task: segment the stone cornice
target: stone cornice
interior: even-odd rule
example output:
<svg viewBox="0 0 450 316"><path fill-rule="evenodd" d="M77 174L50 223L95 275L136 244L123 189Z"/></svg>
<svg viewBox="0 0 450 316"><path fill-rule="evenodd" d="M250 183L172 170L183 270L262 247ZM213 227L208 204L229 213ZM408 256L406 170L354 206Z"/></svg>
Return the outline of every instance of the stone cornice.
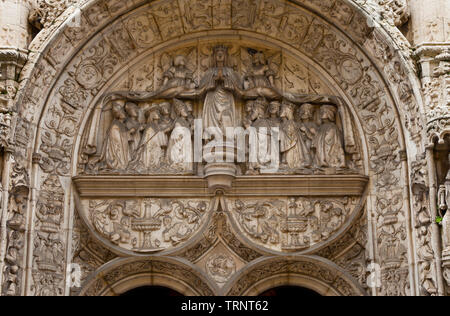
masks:
<svg viewBox="0 0 450 316"><path fill-rule="evenodd" d="M283 176L269 175L267 176L240 176L236 177L230 190L223 193L227 196L299 196L344 196L359 196L363 194L368 182L368 177L360 175L314 176ZM177 196L212 196L216 193L208 190L207 180L194 176L140 176L136 177L130 176L82 176L72 179L81 197L134 197L139 196L143 197L150 196L170 197Z"/></svg>

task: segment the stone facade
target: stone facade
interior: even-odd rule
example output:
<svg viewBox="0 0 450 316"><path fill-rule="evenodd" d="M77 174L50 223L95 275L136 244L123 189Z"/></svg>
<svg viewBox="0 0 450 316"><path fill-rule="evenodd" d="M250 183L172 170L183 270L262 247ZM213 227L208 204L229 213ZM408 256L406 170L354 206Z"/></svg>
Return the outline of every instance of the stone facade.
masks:
<svg viewBox="0 0 450 316"><path fill-rule="evenodd" d="M186 295L257 295L277 286L292 285L308 288L323 295L442 296L450 294L450 100L450 13L448 0L309 0L108 0L33 1L0 0L0 292L6 296L118 295L143 285L165 286Z"/></svg>

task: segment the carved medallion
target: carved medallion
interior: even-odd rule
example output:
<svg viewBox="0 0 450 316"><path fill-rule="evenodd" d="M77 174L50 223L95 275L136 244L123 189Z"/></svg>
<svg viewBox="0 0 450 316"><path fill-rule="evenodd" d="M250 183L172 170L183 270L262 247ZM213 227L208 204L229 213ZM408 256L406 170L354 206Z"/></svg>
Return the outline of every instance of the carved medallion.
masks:
<svg viewBox="0 0 450 316"><path fill-rule="evenodd" d="M219 254L215 254L210 257L206 263L206 270L211 278L215 280L220 286L227 282L230 278L236 271L236 264L231 256L221 253Z"/></svg>

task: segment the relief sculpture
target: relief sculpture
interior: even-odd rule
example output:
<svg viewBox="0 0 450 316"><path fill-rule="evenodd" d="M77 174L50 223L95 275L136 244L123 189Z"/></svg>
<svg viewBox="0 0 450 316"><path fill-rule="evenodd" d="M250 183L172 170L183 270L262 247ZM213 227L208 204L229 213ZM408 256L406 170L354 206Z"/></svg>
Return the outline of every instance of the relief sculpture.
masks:
<svg viewBox="0 0 450 316"><path fill-rule="evenodd" d="M106 240L113 247L117 247L133 253L152 253L175 247L186 241L196 233L197 233L206 220L209 207L209 201L196 199L187 200L165 199L155 199L149 198L138 200L95 200L85 201L86 209L85 215L92 224L93 230Z"/></svg>
<svg viewBox="0 0 450 316"><path fill-rule="evenodd" d="M153 91L119 91L108 93L92 116L83 143L81 173L94 174L198 174L204 164L210 162L206 153L194 162L194 152L205 151L217 143L228 148L225 152L245 151L241 156L238 152L232 163L237 166L237 175L280 174L297 174L301 175L324 174L360 173L359 146L347 106L337 97L324 95L300 94L284 91L282 86L283 56L280 52L220 44L213 46L205 46L157 54L155 81L161 84ZM245 147L236 145L243 134L246 138ZM214 159L219 160L221 151L216 152ZM203 139L199 145L193 139ZM299 74L300 79L310 74ZM247 157L244 162L237 157ZM193 148L196 143L201 148Z"/></svg>
<svg viewBox="0 0 450 316"><path fill-rule="evenodd" d="M271 200L243 200L237 199L228 201L233 217L241 231L252 241L263 247L282 252L296 252L304 250L328 240L340 230L348 221L355 208L355 203L351 197L345 197L333 199L329 198L318 199L303 197L291 197Z"/></svg>

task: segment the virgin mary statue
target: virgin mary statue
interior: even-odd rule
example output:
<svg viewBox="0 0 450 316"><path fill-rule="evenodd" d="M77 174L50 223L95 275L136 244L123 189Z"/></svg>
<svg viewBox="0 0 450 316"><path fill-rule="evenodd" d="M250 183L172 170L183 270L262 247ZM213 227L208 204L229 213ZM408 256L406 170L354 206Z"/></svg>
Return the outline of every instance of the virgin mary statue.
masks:
<svg viewBox="0 0 450 316"><path fill-rule="evenodd" d="M239 76L233 69L227 66L227 48L223 46L218 46L214 48L213 63L212 67L206 72L200 83L199 89L201 94L206 93L203 110L203 125L205 129L216 136L224 135L227 127L236 127L235 104L234 93L241 94L242 92L241 88L242 84Z"/></svg>

